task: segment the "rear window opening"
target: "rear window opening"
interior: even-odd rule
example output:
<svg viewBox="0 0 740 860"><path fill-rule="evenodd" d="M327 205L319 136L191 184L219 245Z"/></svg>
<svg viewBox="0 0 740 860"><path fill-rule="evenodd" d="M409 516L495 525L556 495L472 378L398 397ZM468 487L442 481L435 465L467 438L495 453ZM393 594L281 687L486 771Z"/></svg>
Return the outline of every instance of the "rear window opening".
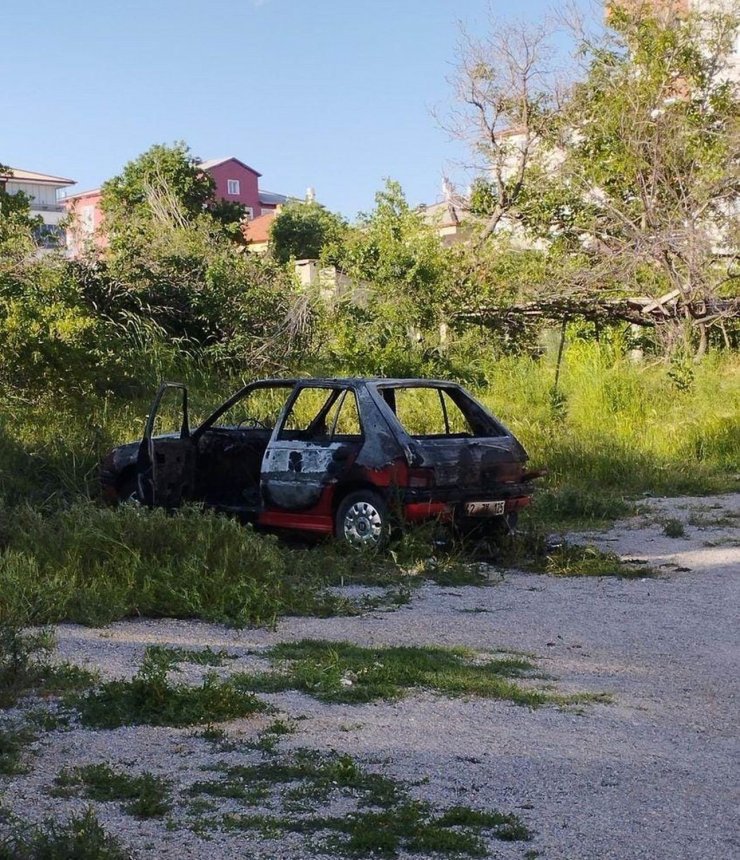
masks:
<svg viewBox="0 0 740 860"><path fill-rule="evenodd" d="M442 438L470 438L497 434L497 428L485 426L477 418L473 412L464 409L465 401L464 395L455 389L455 400L449 390L443 388L418 386L380 389L382 396L393 412L406 432L413 438L421 439Z"/></svg>

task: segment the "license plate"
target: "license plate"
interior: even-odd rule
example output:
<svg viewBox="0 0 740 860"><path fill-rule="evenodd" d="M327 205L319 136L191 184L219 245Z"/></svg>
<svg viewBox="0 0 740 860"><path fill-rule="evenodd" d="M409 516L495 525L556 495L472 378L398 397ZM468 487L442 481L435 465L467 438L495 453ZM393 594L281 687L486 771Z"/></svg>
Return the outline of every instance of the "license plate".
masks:
<svg viewBox="0 0 740 860"><path fill-rule="evenodd" d="M492 516L503 515L505 511L505 500L493 501L471 502L465 504L465 513L469 516Z"/></svg>

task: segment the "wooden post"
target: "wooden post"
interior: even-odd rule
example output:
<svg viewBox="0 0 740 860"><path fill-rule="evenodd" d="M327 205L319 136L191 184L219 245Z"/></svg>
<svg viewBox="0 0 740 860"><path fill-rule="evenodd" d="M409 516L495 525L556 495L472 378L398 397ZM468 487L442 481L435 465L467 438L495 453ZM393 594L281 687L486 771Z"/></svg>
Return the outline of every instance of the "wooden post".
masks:
<svg viewBox="0 0 740 860"><path fill-rule="evenodd" d="M557 392L559 381L562 359L564 348L564 343L568 318L565 316L562 323L560 340L557 359L555 381L554 380L553 393Z"/></svg>

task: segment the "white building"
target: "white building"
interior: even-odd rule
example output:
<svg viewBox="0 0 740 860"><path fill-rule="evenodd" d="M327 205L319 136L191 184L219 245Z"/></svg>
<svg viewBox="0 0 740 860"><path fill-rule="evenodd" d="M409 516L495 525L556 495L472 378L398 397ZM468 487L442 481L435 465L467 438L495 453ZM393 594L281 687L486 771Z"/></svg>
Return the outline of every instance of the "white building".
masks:
<svg viewBox="0 0 740 860"><path fill-rule="evenodd" d="M44 226L40 229L37 237L41 246L52 247L64 241L64 233L59 224L66 214L66 210L61 201L61 191L74 184L75 180L10 167L8 172L0 177L0 181L8 194L23 192L30 199L30 211L32 216L40 216Z"/></svg>

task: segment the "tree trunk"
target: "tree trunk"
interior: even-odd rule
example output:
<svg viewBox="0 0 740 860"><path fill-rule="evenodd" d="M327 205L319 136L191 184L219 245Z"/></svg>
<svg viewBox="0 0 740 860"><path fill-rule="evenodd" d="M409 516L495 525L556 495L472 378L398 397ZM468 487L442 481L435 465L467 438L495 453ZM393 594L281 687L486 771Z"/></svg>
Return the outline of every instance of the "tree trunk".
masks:
<svg viewBox="0 0 740 860"><path fill-rule="evenodd" d="M700 338L698 347L694 359L695 363L699 363L707 352L708 344L708 331L706 323L702 322L698 323Z"/></svg>

